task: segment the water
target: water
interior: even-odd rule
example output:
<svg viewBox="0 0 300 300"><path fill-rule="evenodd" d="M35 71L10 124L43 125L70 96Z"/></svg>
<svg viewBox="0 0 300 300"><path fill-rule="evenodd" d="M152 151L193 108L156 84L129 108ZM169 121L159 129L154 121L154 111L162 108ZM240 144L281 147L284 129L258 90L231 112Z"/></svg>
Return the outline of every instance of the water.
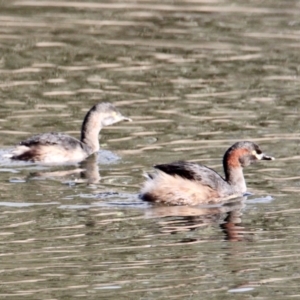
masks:
<svg viewBox="0 0 300 300"><path fill-rule="evenodd" d="M107 100L115 104L123 114L132 118L133 123L122 123L103 129L101 136L102 153L85 173L82 166L49 167L10 162L2 157L0 169L0 262L0 298L17 299L61 299L65 298L112 299L286 299L299 297L299 198L299 83L299 57L300 7L298 1L222 1L218 0L184 1L93 1L19 1L0 2L0 81L1 95L0 112L1 156L9 151L18 141L38 132L61 131L77 137L84 114L94 103ZM225 150L237 140L251 140L259 144L265 152L276 157L274 162L261 162L244 170L250 195L246 200L222 206L194 208L184 207L154 207L139 200L138 192L143 180L142 173L150 170L153 164L183 159L204 163L222 172L221 159Z"/></svg>

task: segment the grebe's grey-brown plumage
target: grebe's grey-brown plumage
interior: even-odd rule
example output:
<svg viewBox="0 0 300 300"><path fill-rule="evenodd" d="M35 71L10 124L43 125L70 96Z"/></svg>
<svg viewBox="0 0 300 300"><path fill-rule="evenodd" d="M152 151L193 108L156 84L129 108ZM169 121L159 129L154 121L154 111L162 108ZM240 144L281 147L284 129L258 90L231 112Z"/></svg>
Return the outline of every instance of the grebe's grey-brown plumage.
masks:
<svg viewBox="0 0 300 300"><path fill-rule="evenodd" d="M25 140L20 142L18 146L12 152L11 159L45 163L48 164L80 162L93 153L97 152L100 148L99 141L99 133L102 128L124 120L131 121L131 119L124 117L111 103L99 103L91 108L86 115L83 121L81 131L81 139L79 140L66 134L53 132L35 135Z"/></svg>
<svg viewBox="0 0 300 300"><path fill-rule="evenodd" d="M238 142L229 148L224 155L223 162L225 178L213 170L205 166L194 163L181 161L168 164L163 164L154 166L157 170L155 174L150 174L141 191L141 198L148 201L164 203L170 205L195 205L221 202L229 198L242 196L246 191L246 185L243 173L243 168L258 160L273 160L274 158L263 154L258 145L251 142Z"/></svg>

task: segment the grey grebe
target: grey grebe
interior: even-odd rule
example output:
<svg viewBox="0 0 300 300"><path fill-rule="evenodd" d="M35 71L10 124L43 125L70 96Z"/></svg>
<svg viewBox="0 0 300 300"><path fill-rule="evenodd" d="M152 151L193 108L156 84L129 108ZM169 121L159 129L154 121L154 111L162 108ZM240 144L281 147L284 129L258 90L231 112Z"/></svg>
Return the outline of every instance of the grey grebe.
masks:
<svg viewBox="0 0 300 300"><path fill-rule="evenodd" d="M258 160L274 160L273 157L265 155L255 143L245 141L236 143L227 150L223 159L225 179L213 170L205 166L194 163L181 161L168 164L164 164L153 166L157 169L156 173L148 175L148 179L145 183L141 191L141 198L147 201L158 202L170 205L195 205L221 202L229 198L241 196L246 192L246 185L243 173L243 168Z"/></svg>
<svg viewBox="0 0 300 300"><path fill-rule="evenodd" d="M52 164L73 163L82 161L92 154L98 151L100 147L99 142L99 133L102 128L124 120L127 121L131 121L131 119L123 116L115 107L115 106L109 103L100 103L93 106L86 115L83 121L81 129L81 136L80 140L77 139L65 134L53 132L35 135L25 140L20 142L18 146L12 151L11 159Z"/></svg>

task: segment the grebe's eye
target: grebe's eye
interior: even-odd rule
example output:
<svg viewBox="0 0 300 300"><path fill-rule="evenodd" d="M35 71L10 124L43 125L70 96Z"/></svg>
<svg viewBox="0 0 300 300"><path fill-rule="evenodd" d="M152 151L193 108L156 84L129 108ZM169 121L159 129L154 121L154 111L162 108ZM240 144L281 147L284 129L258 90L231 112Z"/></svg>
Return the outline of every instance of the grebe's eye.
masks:
<svg viewBox="0 0 300 300"><path fill-rule="evenodd" d="M257 150L254 150L250 153L255 157L257 158L255 159L261 160L262 159L264 154L263 154L261 150L255 151Z"/></svg>
<svg viewBox="0 0 300 300"><path fill-rule="evenodd" d="M256 153L258 154L262 154L262 151L260 149L256 149Z"/></svg>

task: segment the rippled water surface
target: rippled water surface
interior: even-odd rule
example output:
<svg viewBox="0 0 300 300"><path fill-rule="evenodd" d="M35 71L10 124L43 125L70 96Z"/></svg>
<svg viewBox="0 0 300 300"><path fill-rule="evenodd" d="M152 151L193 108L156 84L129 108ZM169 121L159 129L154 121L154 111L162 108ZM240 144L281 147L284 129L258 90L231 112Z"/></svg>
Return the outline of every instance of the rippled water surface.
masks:
<svg viewBox="0 0 300 300"><path fill-rule="evenodd" d="M10 299L256 299L296 299L300 297L299 247L300 243L299 205L300 137L299 130L300 2L291 0L263 1L197 0L173 1L31 1L0 1L0 132L1 136L0 185L0 297ZM276 157L275 162L262 162L245 169L250 197L221 207L154 207L139 200L138 193L143 180L142 173L150 170L153 164L185 159L206 164L222 172L221 159L225 151L234 141L251 140L257 142L265 152ZM133 123L122 123L103 129L101 136L102 149L99 155L78 166L59 166L53 167L11 162L3 156L20 140L38 132L61 131L78 137L82 120L87 110L94 104L102 101L112 102L125 114L133 119Z"/></svg>

